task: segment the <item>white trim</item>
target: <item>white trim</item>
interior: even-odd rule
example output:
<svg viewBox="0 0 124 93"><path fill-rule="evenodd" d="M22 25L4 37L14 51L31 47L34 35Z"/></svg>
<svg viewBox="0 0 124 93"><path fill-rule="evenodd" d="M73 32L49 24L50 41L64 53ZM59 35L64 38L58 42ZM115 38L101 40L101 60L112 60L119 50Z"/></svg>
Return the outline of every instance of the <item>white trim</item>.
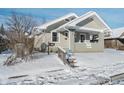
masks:
<svg viewBox="0 0 124 93"><path fill-rule="evenodd" d="M51 31L51 43L60 43L60 33L55 31ZM57 42L53 41L52 40L52 33L55 32L58 34L58 41Z"/></svg>
<svg viewBox="0 0 124 93"><path fill-rule="evenodd" d="M89 12L88 12L79 17L71 22L69 25L70 26L76 26L74 25L84 20L89 17L90 17L95 13L91 11Z"/></svg>
<svg viewBox="0 0 124 93"><path fill-rule="evenodd" d="M69 50L71 50L71 44L70 40L71 34L70 36L70 31L68 31L69 43Z"/></svg>
<svg viewBox="0 0 124 93"><path fill-rule="evenodd" d="M99 19L108 30L112 32L111 28L107 25L104 21L96 12L91 11L89 12L88 12L81 16L76 18L76 19L73 20L63 25L56 29L58 30L64 28L71 27L75 27L76 24L88 18L89 17L90 17L94 15ZM104 32L103 28L102 30L100 29L88 28L80 27L83 29L91 30L101 32L101 31ZM106 29L105 28L105 30L106 30Z"/></svg>
<svg viewBox="0 0 124 93"><path fill-rule="evenodd" d="M65 53L66 53L66 49L65 51L61 46L57 46L59 49Z"/></svg>
<svg viewBox="0 0 124 93"><path fill-rule="evenodd" d="M111 29L100 16L95 12L94 11L94 15L96 15L99 20L111 31L113 31Z"/></svg>
<svg viewBox="0 0 124 93"><path fill-rule="evenodd" d="M91 11L81 16L75 20L71 23L70 22L69 26L76 26L74 25L88 18L89 17L93 16L94 14L104 25L105 26L111 31L113 31L111 29L104 21L96 12Z"/></svg>
<svg viewBox="0 0 124 93"><path fill-rule="evenodd" d="M59 29L63 27L66 27L74 22L75 24L75 22L83 17L84 17L92 13L92 11L90 11L86 13L81 16L76 16L78 17L73 20L69 22L58 28Z"/></svg>
<svg viewBox="0 0 124 93"><path fill-rule="evenodd" d="M69 37L69 33L68 32L64 32L64 34L66 37ZM67 36L66 35L67 33Z"/></svg>

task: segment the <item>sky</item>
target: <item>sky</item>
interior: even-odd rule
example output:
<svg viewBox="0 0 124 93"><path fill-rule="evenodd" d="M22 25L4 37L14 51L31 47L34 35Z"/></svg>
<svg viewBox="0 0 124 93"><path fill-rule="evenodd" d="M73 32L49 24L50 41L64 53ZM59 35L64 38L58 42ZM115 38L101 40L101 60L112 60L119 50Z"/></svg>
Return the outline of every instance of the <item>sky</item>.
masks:
<svg viewBox="0 0 124 93"><path fill-rule="evenodd" d="M65 15L69 13L75 13L80 16L86 13L86 12L93 11L97 12L100 16L110 27L110 28L114 29L117 28L124 27L124 8L11 8L13 9L9 8L0 8L0 24L5 24L6 22L6 18L10 16L11 16L11 15L13 11L21 15L30 15L37 21L38 25L41 25L44 21L45 18L45 21L50 21Z"/></svg>

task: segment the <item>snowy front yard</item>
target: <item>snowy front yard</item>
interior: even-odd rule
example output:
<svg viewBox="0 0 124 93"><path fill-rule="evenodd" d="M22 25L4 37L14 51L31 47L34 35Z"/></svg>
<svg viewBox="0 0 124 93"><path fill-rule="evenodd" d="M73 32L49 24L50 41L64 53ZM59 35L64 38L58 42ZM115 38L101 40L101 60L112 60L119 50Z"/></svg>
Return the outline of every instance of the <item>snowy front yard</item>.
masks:
<svg viewBox="0 0 124 93"><path fill-rule="evenodd" d="M110 49L104 49L106 50L102 53L76 53L75 55L77 59L79 67L75 68L71 68L67 65L64 65L62 61L57 57L57 54L53 54L49 55L41 53L37 53L33 56L33 60L31 60L27 62L19 63L15 65L7 67L2 65L3 61L7 58L8 54L0 55L0 84L39 84L44 85L48 84L57 85L70 85L74 84L78 85L87 84L110 84L110 82L107 82L110 80L110 76L116 74L123 72L124 72L124 51L118 51ZM12 78L15 76L21 76L19 75L25 75L22 77ZM121 84L118 81L116 84ZM122 85L124 83L122 82L121 82Z"/></svg>

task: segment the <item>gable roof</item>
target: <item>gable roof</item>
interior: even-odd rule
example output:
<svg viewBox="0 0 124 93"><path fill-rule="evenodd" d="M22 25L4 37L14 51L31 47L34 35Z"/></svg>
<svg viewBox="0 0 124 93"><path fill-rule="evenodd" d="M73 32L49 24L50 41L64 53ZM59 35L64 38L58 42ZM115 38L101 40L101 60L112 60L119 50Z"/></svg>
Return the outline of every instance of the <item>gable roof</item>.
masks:
<svg viewBox="0 0 124 93"><path fill-rule="evenodd" d="M75 24L77 24L81 22L81 21L85 21L84 20L93 16L96 16L99 20L99 21L107 28L103 30L106 31L106 30L113 31L111 29L104 21L96 12L91 11L89 12L88 12L81 16L69 22L58 28L58 30L63 28L67 28L71 27L69 28L73 27L71 28L76 27L77 27L81 28ZM94 29L93 27L92 29ZM83 27L83 26L82 25L82 27ZM97 28L97 30L98 30L98 29ZM100 28L100 30L101 30L101 29Z"/></svg>
<svg viewBox="0 0 124 93"><path fill-rule="evenodd" d="M96 12L90 11L90 12L85 14L85 15L80 16L76 21L71 23L70 26L72 26L79 23L80 22L90 17L95 16L100 20L98 21L101 21L102 22L105 27L106 25L106 29L107 27L110 31L111 29L110 28L104 21Z"/></svg>
<svg viewBox="0 0 124 93"><path fill-rule="evenodd" d="M85 27L83 26L77 26L78 23L82 22L86 23L84 21L88 18L90 18L94 16L101 22L99 23L102 23L104 27L102 28L104 29L98 29L96 28L91 27L89 28L95 31L100 32L101 32L101 30L103 31L102 32L106 33L105 34L112 31L111 29L104 21L96 12L91 11L89 12L88 12L79 17L74 13L71 13L59 18L57 18L57 19L50 22L48 22L36 28L41 29L39 32L43 32L41 30L47 29L49 31L56 30L61 31L59 30L63 31L62 30L64 31L65 29L74 28L78 28L78 29L82 27ZM76 17L72 20L67 22L62 23L62 21L60 25L60 21L64 20L70 17L73 17L71 16ZM90 27L86 27L84 28L88 28Z"/></svg>
<svg viewBox="0 0 124 93"><path fill-rule="evenodd" d="M45 29L49 26L58 22L62 20L66 19L70 17L74 17L72 16L77 17L79 17L74 13L70 13L66 15L58 18L52 21L46 23L38 27L38 28Z"/></svg>
<svg viewBox="0 0 124 93"><path fill-rule="evenodd" d="M64 28L65 27L69 27L67 26L74 22L78 19L80 19L80 17L77 18L65 24L58 28L58 30ZM82 16L85 16L91 13L91 12L92 11L88 12Z"/></svg>
<svg viewBox="0 0 124 93"><path fill-rule="evenodd" d="M39 34L44 30L52 31L52 30L56 29L61 26L69 22L70 21L73 20L78 17L75 13L70 13L66 15L58 18L52 21L46 23L40 26L34 28L33 34ZM67 20L65 19L69 19L69 21L65 21ZM74 19L72 19L72 18L73 18ZM70 20L70 19L71 19L72 20Z"/></svg>

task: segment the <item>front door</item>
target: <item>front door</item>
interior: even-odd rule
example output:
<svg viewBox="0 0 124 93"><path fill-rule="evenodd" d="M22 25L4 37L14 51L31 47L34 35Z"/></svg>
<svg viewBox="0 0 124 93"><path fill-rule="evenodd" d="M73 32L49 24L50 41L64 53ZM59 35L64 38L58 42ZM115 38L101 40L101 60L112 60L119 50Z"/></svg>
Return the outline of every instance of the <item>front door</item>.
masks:
<svg viewBox="0 0 124 93"><path fill-rule="evenodd" d="M86 37L86 35L82 34L80 36L80 42L84 42L84 41Z"/></svg>

